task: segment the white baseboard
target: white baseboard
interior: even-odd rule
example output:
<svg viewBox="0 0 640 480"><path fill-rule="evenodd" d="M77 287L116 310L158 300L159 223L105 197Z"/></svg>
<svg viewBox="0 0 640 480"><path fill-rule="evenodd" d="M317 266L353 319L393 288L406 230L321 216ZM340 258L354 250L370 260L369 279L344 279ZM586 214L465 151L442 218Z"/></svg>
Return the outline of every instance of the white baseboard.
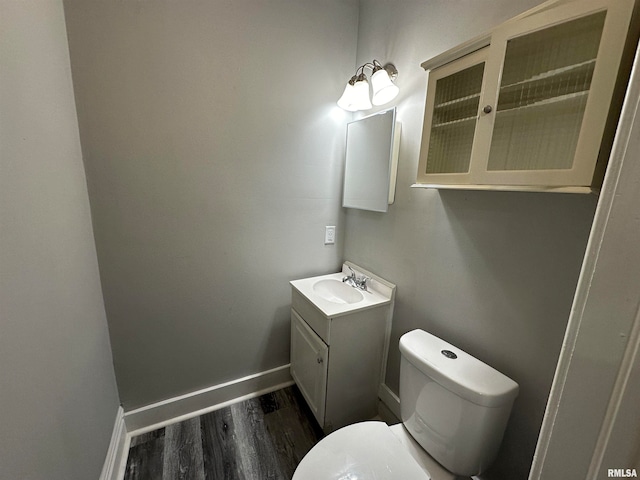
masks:
<svg viewBox="0 0 640 480"><path fill-rule="evenodd" d="M123 408L120 406L117 411L115 423L105 461L99 480L119 480L120 476L121 465L126 457L126 452L128 449L128 442L127 431L125 425Z"/></svg>
<svg viewBox="0 0 640 480"><path fill-rule="evenodd" d="M179 396L130 411L124 414L124 420L129 437L151 431L173 423L195 417L240 401L283 388L294 383L290 373L290 365L288 364L276 368Z"/></svg>
<svg viewBox="0 0 640 480"><path fill-rule="evenodd" d="M401 416L400 399L385 383L381 383L379 390L379 397L381 401L398 419L402 418Z"/></svg>

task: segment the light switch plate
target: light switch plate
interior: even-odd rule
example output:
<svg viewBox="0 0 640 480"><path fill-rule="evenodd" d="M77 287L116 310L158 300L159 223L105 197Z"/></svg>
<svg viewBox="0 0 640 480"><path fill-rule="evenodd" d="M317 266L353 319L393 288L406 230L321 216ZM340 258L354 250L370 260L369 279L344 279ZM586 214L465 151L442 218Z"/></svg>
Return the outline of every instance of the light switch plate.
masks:
<svg viewBox="0 0 640 480"><path fill-rule="evenodd" d="M331 244L335 244L336 231L336 227L334 226L326 226L325 229L325 233L324 244L327 245Z"/></svg>

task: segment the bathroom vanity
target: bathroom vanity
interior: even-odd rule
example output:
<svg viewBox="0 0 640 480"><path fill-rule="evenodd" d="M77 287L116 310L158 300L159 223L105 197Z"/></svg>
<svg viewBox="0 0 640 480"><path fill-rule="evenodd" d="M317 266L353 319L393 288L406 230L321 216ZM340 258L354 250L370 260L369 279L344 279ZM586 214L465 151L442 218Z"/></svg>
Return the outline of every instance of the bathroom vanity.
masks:
<svg viewBox="0 0 640 480"><path fill-rule="evenodd" d="M327 433L348 424L373 418L377 415L378 389L383 378L386 362L395 289L394 285L349 262L345 262L341 272L333 274L292 281L291 338L291 374L321 427ZM352 270L359 280L366 276L366 291L343 282L344 278L352 275Z"/></svg>

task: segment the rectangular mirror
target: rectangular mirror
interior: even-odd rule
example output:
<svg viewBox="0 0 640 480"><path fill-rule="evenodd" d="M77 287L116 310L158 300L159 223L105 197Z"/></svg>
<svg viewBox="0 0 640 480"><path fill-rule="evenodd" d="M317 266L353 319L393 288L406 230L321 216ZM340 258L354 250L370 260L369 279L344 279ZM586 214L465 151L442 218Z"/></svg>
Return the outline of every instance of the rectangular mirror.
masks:
<svg viewBox="0 0 640 480"><path fill-rule="evenodd" d="M396 112L395 108L377 113L349 123L347 127L346 154L343 196L343 207L382 212L388 211L388 205L394 202L400 132L400 124L396 122Z"/></svg>

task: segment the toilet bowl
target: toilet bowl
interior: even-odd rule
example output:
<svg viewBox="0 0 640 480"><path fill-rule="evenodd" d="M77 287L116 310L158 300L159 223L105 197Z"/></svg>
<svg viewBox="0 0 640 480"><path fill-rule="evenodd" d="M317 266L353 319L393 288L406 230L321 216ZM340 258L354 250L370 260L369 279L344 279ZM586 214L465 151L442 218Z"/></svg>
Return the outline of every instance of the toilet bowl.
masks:
<svg viewBox="0 0 640 480"><path fill-rule="evenodd" d="M354 424L335 431L316 444L301 461L294 474L293 480L447 480L479 474L491 464L497 453L518 388L515 382L486 364L423 330L414 330L402 336L400 343L401 358L400 397L402 423L390 427L383 422L370 421Z"/></svg>
<svg viewBox="0 0 640 480"><path fill-rule="evenodd" d="M440 465L421 448L401 423L389 427L386 423L379 421L368 421L341 428L323 439L306 455L298 466L292 480L389 480L393 479L412 480L453 480L458 478Z"/></svg>

